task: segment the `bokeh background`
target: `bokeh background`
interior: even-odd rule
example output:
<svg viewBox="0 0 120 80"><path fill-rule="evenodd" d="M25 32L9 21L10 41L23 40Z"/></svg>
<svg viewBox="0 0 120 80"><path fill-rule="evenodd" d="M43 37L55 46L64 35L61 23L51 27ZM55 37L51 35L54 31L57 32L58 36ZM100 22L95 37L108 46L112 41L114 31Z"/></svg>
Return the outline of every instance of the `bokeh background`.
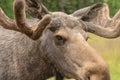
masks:
<svg viewBox="0 0 120 80"><path fill-rule="evenodd" d="M102 38L92 34L89 34L90 37L88 41L90 45L96 49L103 57L107 63L109 67L111 76L111 80L120 80L120 38L112 39L108 39ZM108 4L110 9L110 15L111 17L115 15L114 14L120 9L120 0L42 0L42 1L47 8L51 11L63 11L69 14L75 11L76 10L77 10L86 6L92 5L92 4L100 2L104 2ZM13 0L0 0L0 6L10 18L14 18L13 15ZM47 79L50 80L54 80L54 78L49 78L51 79ZM75 80L73 79L69 79L70 80ZM65 80L69 80L67 79L65 79Z"/></svg>

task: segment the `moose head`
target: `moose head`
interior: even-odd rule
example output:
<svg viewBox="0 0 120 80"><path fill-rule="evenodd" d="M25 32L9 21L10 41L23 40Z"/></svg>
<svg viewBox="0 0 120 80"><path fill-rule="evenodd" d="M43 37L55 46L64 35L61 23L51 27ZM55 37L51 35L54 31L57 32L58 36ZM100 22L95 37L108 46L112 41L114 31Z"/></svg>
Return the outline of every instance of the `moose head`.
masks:
<svg viewBox="0 0 120 80"><path fill-rule="evenodd" d="M12 20L7 17L2 10L1 8L0 11L0 25L7 29L8 29L20 32L26 35L31 39L36 41L40 39L41 42L38 49L40 50L43 57L56 68L56 70L62 74L64 76L70 78L74 78L78 80L110 80L109 71L107 66L105 62L95 49L93 49L87 42L88 37L87 32L89 32L105 38L115 38L120 36L120 22L119 18L120 16L120 12L119 12L112 18L109 17L109 10L107 4L101 3L96 4L82 9L80 9L69 15L63 12L51 12L38 0L14 0L14 10L15 20ZM25 11L26 11L32 16L39 19L39 21L38 21L33 25L28 24Z"/></svg>

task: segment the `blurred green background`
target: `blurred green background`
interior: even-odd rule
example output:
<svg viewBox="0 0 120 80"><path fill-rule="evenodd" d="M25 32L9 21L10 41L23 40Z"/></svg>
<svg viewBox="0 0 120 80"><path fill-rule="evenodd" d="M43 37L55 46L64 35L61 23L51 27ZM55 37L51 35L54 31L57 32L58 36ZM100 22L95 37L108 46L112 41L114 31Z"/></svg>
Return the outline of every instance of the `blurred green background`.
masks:
<svg viewBox="0 0 120 80"><path fill-rule="evenodd" d="M92 47L93 46L98 52L100 52L103 57L109 66L110 70L111 78L111 80L120 80L120 38L114 39L106 39L90 34L88 35L90 35L90 39L88 41ZM51 11L63 11L69 14L80 8L91 5L92 4L99 2L107 2L105 3L109 4L110 9L110 13L111 17L120 9L120 0L42 0L45 6ZM0 0L0 6L10 18L13 18L13 7L12 9L13 0ZM49 78L51 79L47 79L50 80L54 80L54 78ZM64 79L67 80L69 79ZM75 79L70 79L73 80Z"/></svg>
<svg viewBox="0 0 120 80"><path fill-rule="evenodd" d="M120 0L42 0L42 1L47 8L51 11L63 11L67 13L71 13L80 8L82 8L86 6L88 6L92 4L100 2L104 2L108 3L110 8L111 14L111 16L114 15L115 12L118 11L119 7L120 9ZM9 17L13 18L13 6L12 8L13 4L13 0L0 0L0 7L2 7L2 8Z"/></svg>

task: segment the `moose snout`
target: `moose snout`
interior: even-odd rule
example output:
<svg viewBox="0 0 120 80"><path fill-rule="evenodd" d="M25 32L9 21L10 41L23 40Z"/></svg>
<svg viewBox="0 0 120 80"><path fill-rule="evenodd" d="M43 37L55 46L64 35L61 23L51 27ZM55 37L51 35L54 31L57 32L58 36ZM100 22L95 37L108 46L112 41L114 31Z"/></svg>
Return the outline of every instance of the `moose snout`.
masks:
<svg viewBox="0 0 120 80"><path fill-rule="evenodd" d="M106 64L102 64L92 63L85 63L87 64L82 67L78 69L77 74L77 78L75 79L80 80L110 80L110 77L108 68Z"/></svg>
<svg viewBox="0 0 120 80"><path fill-rule="evenodd" d="M76 41L72 41L72 40L71 38L71 42L70 42L68 47L67 48L67 53L68 55L66 56L70 58L66 60L69 60L65 63L71 65L71 72L74 72L70 75L74 76L72 77L78 80L110 80L110 76L109 72L108 67L104 60L99 53L88 44L82 36L81 37L77 37L73 39Z"/></svg>

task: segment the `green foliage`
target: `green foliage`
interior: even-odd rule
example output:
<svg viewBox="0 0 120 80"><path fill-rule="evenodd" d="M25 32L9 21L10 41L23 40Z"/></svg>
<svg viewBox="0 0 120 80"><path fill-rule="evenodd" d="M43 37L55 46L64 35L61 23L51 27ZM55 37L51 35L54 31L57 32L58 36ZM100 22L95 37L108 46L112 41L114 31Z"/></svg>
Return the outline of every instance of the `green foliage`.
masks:
<svg viewBox="0 0 120 80"><path fill-rule="evenodd" d="M42 0L42 1L45 5L50 11L63 11L67 13L71 13L75 11L76 10L77 10L86 6L88 6L94 3L101 2L103 2L103 0Z"/></svg>
<svg viewBox="0 0 120 80"><path fill-rule="evenodd" d="M70 13L74 12L74 11L84 7L87 6L88 6L95 3L101 2L105 2L109 4L110 8L110 13L111 11L110 15L113 16L120 8L120 1L118 0L42 0L42 1L45 5L50 11L63 11L70 14ZM0 6L5 12L9 17L13 18L13 0L0 0Z"/></svg>
<svg viewBox="0 0 120 80"><path fill-rule="evenodd" d="M105 0L103 1L109 4L110 11L110 15L113 16L120 8L120 0Z"/></svg>
<svg viewBox="0 0 120 80"><path fill-rule="evenodd" d="M4 11L10 18L13 18L13 6L12 8L13 4L13 0L0 0L0 6Z"/></svg>

